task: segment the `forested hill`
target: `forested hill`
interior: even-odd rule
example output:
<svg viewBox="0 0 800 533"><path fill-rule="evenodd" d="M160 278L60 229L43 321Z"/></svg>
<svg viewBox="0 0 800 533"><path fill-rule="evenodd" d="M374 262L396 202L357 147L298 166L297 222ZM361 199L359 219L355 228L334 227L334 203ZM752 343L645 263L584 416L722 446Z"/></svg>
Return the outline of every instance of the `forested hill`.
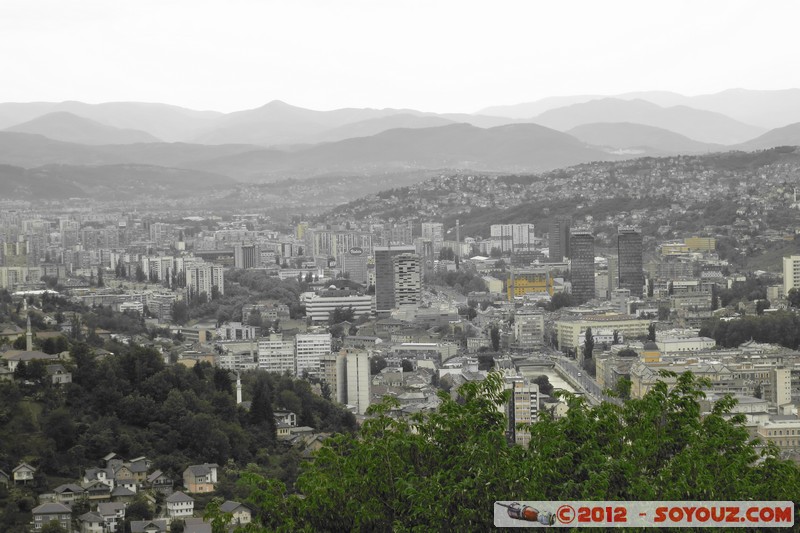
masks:
<svg viewBox="0 0 800 533"><path fill-rule="evenodd" d="M617 162L594 162L538 174L506 176L494 176L475 173L446 174L411 186L389 190L355 200L332 210L327 217L355 220L368 219L442 221L453 224L458 217L462 226L462 236L474 234L487 236L490 224L532 222L544 230L547 221L557 214L568 214L579 220L591 215L594 224L615 223L609 217L639 211L648 212L641 222L645 233L668 224L675 230L692 231L711 225L733 225L737 219L737 210L744 209L758 216L764 225L782 224L789 225L798 222L797 211L786 211L792 201L792 187L800 184L800 151L793 146L755 152L732 152L703 155L635 159Z"/></svg>
<svg viewBox="0 0 800 533"><path fill-rule="evenodd" d="M354 415L312 392L309 382L262 372L242 373L244 399L253 402L249 411L237 406L230 373L201 362L191 369L179 364L166 366L158 351L138 346L108 345L115 354L99 358L86 344L74 344L70 350L71 362L64 363L74 376L71 384L52 386L30 367L25 380L0 383L0 469L8 473L23 460L38 468L35 487L38 492L69 482L74 483L87 468L102 466L102 458L111 452L130 458L143 456L153 461L153 466L178 481L185 467L192 464L214 463L242 468L250 463L267 475L293 483L297 459L277 440L273 410L290 410L296 413L299 425L310 426L321 432L351 432L356 428ZM11 524L15 519L0 508L0 524Z"/></svg>

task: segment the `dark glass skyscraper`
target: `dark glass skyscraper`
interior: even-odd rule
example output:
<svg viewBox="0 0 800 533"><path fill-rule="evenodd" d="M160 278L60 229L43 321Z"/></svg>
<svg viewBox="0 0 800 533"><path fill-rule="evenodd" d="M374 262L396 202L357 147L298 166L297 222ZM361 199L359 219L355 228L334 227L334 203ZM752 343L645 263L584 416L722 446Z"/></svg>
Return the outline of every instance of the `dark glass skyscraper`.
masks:
<svg viewBox="0 0 800 533"><path fill-rule="evenodd" d="M641 231L639 228L632 226L621 226L618 230L618 287L622 289L629 289L631 296L641 297L643 294L644 278L643 269L643 243Z"/></svg>
<svg viewBox="0 0 800 533"><path fill-rule="evenodd" d="M570 257L570 234L571 218L567 216L558 216L550 222L549 235L549 256L551 261L556 262L561 262L566 257Z"/></svg>
<svg viewBox="0 0 800 533"><path fill-rule="evenodd" d="M579 304L595 298L595 274L594 251L594 237L590 228L586 227L576 227L570 231L570 269L573 299Z"/></svg>

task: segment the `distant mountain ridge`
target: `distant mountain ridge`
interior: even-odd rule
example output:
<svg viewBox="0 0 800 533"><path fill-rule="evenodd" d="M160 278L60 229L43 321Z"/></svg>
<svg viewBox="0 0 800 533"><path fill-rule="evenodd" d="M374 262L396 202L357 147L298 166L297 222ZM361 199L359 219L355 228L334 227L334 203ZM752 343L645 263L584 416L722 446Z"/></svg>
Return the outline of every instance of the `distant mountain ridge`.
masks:
<svg viewBox="0 0 800 533"><path fill-rule="evenodd" d="M633 123L592 123L578 126L567 131L567 133L590 145L608 147L619 150L637 150L642 155L687 154L703 153L714 151L725 151L729 149L722 145L709 143L702 143L665 129ZM637 152L628 152L634 154Z"/></svg>
<svg viewBox="0 0 800 533"><path fill-rule="evenodd" d="M641 100L601 99L551 110L534 117L534 122L561 131L567 131L580 125L601 122L627 122L662 128L702 142L722 144L734 144L742 142L764 133L764 129L739 122L724 115L708 111L702 111L683 106L677 106L666 108Z"/></svg>
<svg viewBox="0 0 800 533"><path fill-rule="evenodd" d="M56 111L41 116L20 124L5 129L5 131L12 132L44 135L55 140L89 145L122 144L161 142L161 140L146 132L132 129L124 129L106 125L65 111Z"/></svg>
<svg viewBox="0 0 800 533"><path fill-rule="evenodd" d="M779 90L763 90L729 89L717 93L694 96L685 96L677 93L665 91L645 91L625 93L616 95L579 95L543 98L535 101L516 104L490 107L479 110L475 114L485 114L516 119L529 119L550 110L575 104L610 98L622 100L643 100L664 107L683 105L699 110L711 111L722 114L741 122L766 129L773 129L793 123L800 122L800 89L792 88Z"/></svg>

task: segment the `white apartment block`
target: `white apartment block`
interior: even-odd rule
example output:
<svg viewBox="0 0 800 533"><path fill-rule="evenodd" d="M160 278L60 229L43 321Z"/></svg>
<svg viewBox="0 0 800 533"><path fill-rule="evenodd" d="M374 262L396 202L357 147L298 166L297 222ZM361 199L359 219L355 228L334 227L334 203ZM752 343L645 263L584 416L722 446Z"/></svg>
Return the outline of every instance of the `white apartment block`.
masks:
<svg viewBox="0 0 800 533"><path fill-rule="evenodd" d="M310 375L319 376L320 372L320 360L323 356L331 353L331 346L332 338L330 333L323 334L298 334L295 339L296 357L296 375L302 376L304 371L307 371Z"/></svg>
<svg viewBox="0 0 800 533"><path fill-rule="evenodd" d="M792 288L796 288L800 287L800 255L793 255L788 257L783 257L783 291L785 297Z"/></svg>
<svg viewBox="0 0 800 533"><path fill-rule="evenodd" d="M539 390L538 385L528 382L520 377L506 379L506 389L511 391L510 401L505 407L508 423L507 433L510 442L523 446L528 446L531 437L529 431L518 428L518 424L530 424L537 421L539 401Z"/></svg>
<svg viewBox="0 0 800 533"><path fill-rule="evenodd" d="M530 349L542 345L544 338L544 315L540 312L525 310L521 310L515 314L514 327L514 338L518 347L524 349Z"/></svg>
<svg viewBox="0 0 800 533"><path fill-rule="evenodd" d="M222 266L209 263L186 265L186 287L199 294L205 292L210 297L212 293L212 287L216 286L220 294L224 294L224 270Z"/></svg>
<svg viewBox="0 0 800 533"><path fill-rule="evenodd" d="M258 369L270 372L282 374L287 371L292 375L296 374L295 353L295 343L289 340L284 340L282 333L273 333L267 338L261 338L258 342Z"/></svg>
<svg viewBox="0 0 800 533"><path fill-rule="evenodd" d="M498 248L505 254L534 251L535 247L534 228L534 224L500 224L490 226L490 238L492 248Z"/></svg>
<svg viewBox="0 0 800 533"><path fill-rule="evenodd" d="M337 357L337 391L336 398L340 403L353 406L357 414L365 414L371 400L371 384L372 378L370 374L369 352L362 350L342 350Z"/></svg>

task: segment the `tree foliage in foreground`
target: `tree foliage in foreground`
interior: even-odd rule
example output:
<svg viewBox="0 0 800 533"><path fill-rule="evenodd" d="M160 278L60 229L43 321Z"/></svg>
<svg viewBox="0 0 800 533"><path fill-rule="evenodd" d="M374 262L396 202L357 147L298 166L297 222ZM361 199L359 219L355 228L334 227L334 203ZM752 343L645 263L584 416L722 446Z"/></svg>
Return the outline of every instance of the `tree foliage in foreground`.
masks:
<svg viewBox="0 0 800 533"><path fill-rule="evenodd" d="M568 396L569 414L559 420L546 413L529 428L532 436L530 448L506 444L504 416L497 408L508 399L500 374L492 373L483 383L467 383L460 388L459 402L442 393L440 411L399 420L388 415L394 404L391 399L373 408L374 417L366 421L358 435L342 435L329 440L302 472L296 485L299 494L290 494L281 482L251 474L242 477L251 489L250 501L257 510L254 522L238 531L412 531L446 530L471 531L492 529L494 500L793 500L800 494L800 468L779 458L777 447L769 445L761 452L742 425L743 415L729 416L735 400L721 399L708 416L700 417L701 388L708 384L689 373L682 374L671 388L661 381L641 399L628 400L621 406L608 403L589 407L582 398ZM212 512L210 517L223 524L226 518Z"/></svg>

